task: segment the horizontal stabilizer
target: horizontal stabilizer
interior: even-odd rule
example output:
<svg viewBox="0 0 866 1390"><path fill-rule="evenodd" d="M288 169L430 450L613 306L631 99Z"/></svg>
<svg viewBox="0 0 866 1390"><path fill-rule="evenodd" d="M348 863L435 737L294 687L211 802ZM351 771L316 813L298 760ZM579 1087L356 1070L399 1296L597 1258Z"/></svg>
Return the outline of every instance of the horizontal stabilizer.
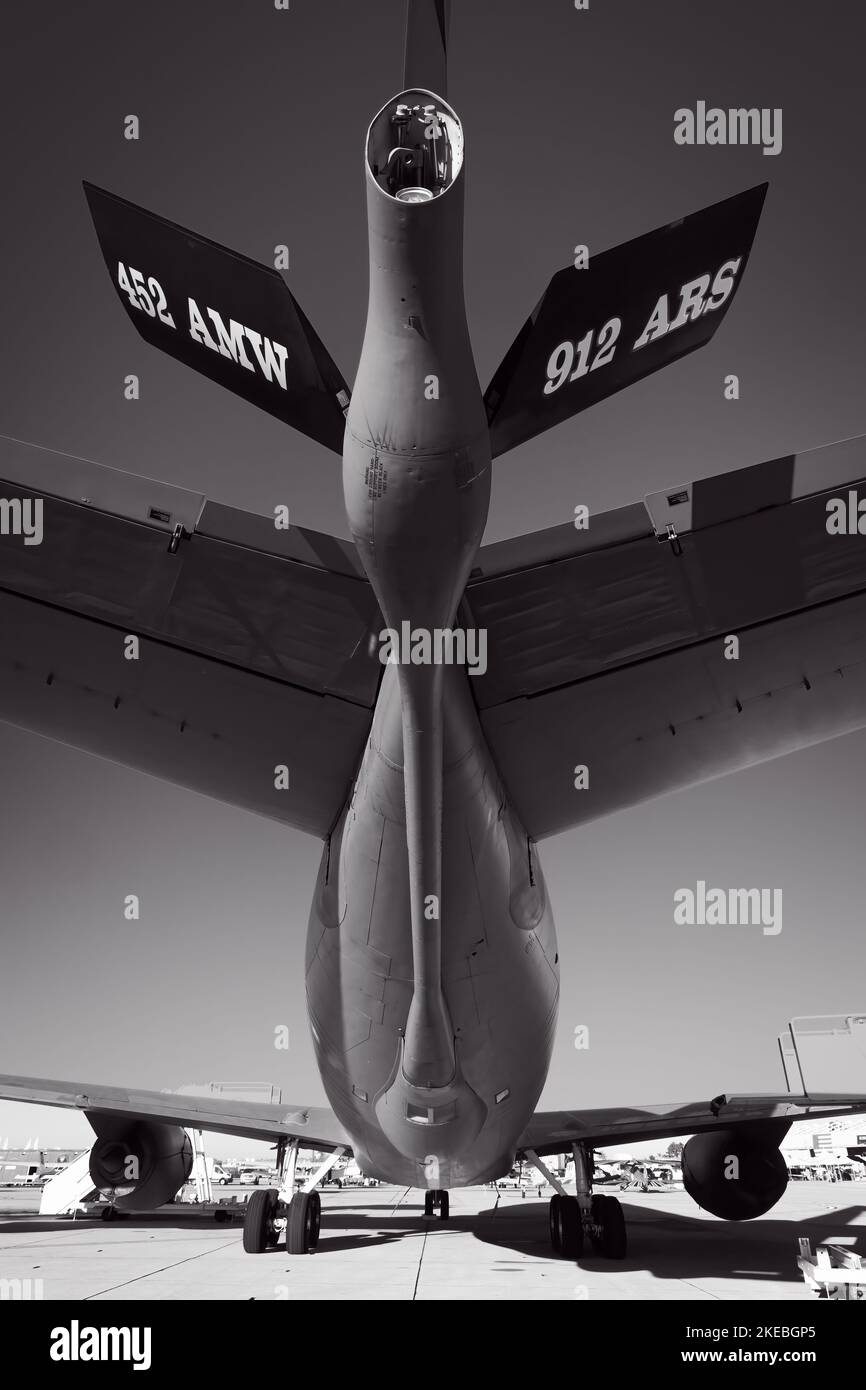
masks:
<svg viewBox="0 0 866 1390"><path fill-rule="evenodd" d="M346 383L279 273L86 182L84 186L106 264L122 304L142 338L334 451L341 454L349 394Z"/></svg>
<svg viewBox="0 0 866 1390"><path fill-rule="evenodd" d="M466 591L466 625L487 633L487 669L472 682L482 727L509 797L532 838L548 836L638 803L866 727L866 550L858 526L857 498L866 495L866 436L707 478L682 482L635 505L593 515L588 531L571 523L481 548ZM723 659L728 634L740 634L739 660Z"/></svg>
<svg viewBox="0 0 866 1390"><path fill-rule="evenodd" d="M202 495L0 436L0 494L15 525L0 527L0 720L325 839L342 811L367 739L382 671L374 638L383 625L378 605L351 544L296 525L278 531L273 516L257 516L209 501ZM142 660L123 660L124 641L133 633L141 642ZM280 764L291 769L290 785L280 787L273 770Z"/></svg>
<svg viewBox="0 0 866 1390"><path fill-rule="evenodd" d="M742 279L766 193L765 183L590 259L585 269L572 266L557 272L495 374L485 395L493 456L497 456L708 342L718 327Z"/></svg>

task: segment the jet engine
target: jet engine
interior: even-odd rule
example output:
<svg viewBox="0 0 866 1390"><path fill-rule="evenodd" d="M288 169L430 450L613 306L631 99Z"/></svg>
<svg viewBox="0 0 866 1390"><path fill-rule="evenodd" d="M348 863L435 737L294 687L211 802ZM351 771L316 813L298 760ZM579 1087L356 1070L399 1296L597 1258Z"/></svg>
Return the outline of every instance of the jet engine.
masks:
<svg viewBox="0 0 866 1390"><path fill-rule="evenodd" d="M752 1219L763 1215L779 1201L787 1186L788 1169L779 1147L789 1126L788 1122L762 1121L697 1135L688 1140L682 1154L683 1185L697 1205L722 1219L735 1221Z"/></svg>
<svg viewBox="0 0 866 1390"><path fill-rule="evenodd" d="M122 1192L114 1204L118 1210L151 1211L171 1200L184 1184L192 1168L193 1157L190 1139L181 1126L148 1121L119 1121L96 1115L88 1117L98 1135L89 1158L90 1175L96 1189Z"/></svg>

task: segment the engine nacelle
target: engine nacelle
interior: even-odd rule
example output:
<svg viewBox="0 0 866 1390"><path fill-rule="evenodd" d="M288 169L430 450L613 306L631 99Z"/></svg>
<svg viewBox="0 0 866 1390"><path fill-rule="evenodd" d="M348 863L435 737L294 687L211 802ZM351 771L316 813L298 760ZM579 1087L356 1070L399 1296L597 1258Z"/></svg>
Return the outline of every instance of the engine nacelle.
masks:
<svg viewBox="0 0 866 1390"><path fill-rule="evenodd" d="M114 1202L118 1210L151 1211L171 1200L184 1184L192 1169L193 1156L190 1138L180 1126L148 1121L120 1121L90 1114L89 1119L98 1136L90 1154L90 1175L96 1189L123 1192Z"/></svg>
<svg viewBox="0 0 866 1390"><path fill-rule="evenodd" d="M764 1214L778 1202L787 1187L788 1170L779 1146L790 1125L785 1121L758 1121L695 1136L688 1140L681 1155L684 1188L698 1205L719 1218L732 1221L753 1219Z"/></svg>

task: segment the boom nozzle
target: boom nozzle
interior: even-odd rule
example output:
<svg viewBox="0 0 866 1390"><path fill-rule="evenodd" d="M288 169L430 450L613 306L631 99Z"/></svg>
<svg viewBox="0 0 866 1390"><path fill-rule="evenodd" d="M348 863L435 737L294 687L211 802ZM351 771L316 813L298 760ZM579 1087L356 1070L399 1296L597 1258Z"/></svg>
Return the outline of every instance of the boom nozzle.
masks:
<svg viewBox="0 0 866 1390"><path fill-rule="evenodd" d="M463 160L463 137L461 124L451 107L433 93L418 88L400 93L382 109L371 124L367 145L367 158L371 172L380 188L400 202L427 202L447 191L459 174Z"/></svg>

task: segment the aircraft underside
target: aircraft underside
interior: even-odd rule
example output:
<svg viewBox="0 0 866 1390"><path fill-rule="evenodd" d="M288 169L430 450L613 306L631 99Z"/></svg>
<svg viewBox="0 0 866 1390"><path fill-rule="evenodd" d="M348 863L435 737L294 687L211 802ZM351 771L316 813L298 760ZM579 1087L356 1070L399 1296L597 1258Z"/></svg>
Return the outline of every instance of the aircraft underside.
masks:
<svg viewBox="0 0 866 1390"><path fill-rule="evenodd" d="M308 929L307 988L309 1014L323 1082L332 1106L351 1138L358 1162L368 1175L415 1187L439 1189L493 1179L510 1170L518 1138L533 1111L545 1079L556 1022L559 974L555 930L536 850L510 807L478 724L465 671L449 667L445 680L442 900L444 1000L455 1038L456 1072L449 1085L427 1088L408 1083L402 1072L405 1027L414 991L400 705L395 667L387 667L370 738L350 803L324 851Z"/></svg>

